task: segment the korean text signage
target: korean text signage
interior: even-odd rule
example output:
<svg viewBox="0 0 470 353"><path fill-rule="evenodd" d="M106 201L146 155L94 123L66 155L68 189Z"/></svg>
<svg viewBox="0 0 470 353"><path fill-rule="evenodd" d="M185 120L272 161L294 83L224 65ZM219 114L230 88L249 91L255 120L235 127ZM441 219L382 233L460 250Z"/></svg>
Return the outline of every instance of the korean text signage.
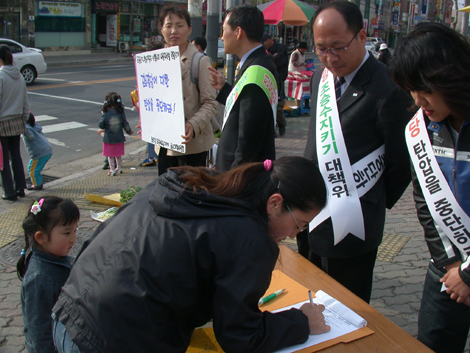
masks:
<svg viewBox="0 0 470 353"><path fill-rule="evenodd" d="M38 16L49 16L72 17L82 17L82 4L73 2L64 2L42 1L38 1Z"/></svg>
<svg viewBox="0 0 470 353"><path fill-rule="evenodd" d="M108 1L95 1L93 4L93 10L96 12L113 12L117 13L119 10L119 4L118 2Z"/></svg>
<svg viewBox="0 0 470 353"><path fill-rule="evenodd" d="M181 143L184 139L180 136L185 135L185 122L182 85L182 79L179 47L174 47L168 48L137 54L134 56L139 97L140 115L142 135L143 140L178 152L185 153L185 145Z"/></svg>

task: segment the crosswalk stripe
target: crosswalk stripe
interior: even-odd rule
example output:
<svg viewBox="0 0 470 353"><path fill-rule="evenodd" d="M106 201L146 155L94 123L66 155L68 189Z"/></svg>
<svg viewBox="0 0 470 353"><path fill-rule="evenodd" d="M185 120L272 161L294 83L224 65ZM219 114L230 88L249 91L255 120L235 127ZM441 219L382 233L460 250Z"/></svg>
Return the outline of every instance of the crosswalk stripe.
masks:
<svg viewBox="0 0 470 353"><path fill-rule="evenodd" d="M56 120L59 118L47 115L36 115L35 117L35 121L37 122L44 121L52 120Z"/></svg>
<svg viewBox="0 0 470 353"><path fill-rule="evenodd" d="M87 127L88 125L76 122L68 122L66 123L55 124L44 126L43 127L43 131L44 133L48 133L60 131L67 130L84 127Z"/></svg>

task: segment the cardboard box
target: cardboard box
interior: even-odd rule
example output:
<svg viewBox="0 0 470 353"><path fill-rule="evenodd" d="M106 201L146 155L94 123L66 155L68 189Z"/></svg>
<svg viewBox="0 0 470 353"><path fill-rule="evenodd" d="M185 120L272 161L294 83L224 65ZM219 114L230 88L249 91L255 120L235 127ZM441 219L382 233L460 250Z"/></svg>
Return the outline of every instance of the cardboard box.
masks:
<svg viewBox="0 0 470 353"><path fill-rule="evenodd" d="M294 108L296 107L300 107L300 100L285 100L285 106Z"/></svg>

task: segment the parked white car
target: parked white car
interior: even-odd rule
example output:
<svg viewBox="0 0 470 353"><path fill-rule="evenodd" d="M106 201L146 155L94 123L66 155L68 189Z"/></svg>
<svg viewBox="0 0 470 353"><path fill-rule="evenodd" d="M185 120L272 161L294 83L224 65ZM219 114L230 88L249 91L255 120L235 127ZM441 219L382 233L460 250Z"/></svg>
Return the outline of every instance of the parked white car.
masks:
<svg viewBox="0 0 470 353"><path fill-rule="evenodd" d="M17 65L21 72L25 80L26 84L32 84L39 75L46 73L47 69L47 65L45 62L44 57L41 50L36 48L27 47L17 42L10 39L0 38L0 45L7 45L10 49L13 55L13 62Z"/></svg>

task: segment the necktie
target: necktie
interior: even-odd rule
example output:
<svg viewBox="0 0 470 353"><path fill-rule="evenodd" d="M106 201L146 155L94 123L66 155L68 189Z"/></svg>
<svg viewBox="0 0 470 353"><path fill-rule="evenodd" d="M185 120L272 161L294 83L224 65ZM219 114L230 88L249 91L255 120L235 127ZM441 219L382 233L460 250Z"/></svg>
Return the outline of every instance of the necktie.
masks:
<svg viewBox="0 0 470 353"><path fill-rule="evenodd" d="M239 70L239 64L237 64L235 71L235 80L239 79L238 78Z"/></svg>
<svg viewBox="0 0 470 353"><path fill-rule="evenodd" d="M336 100L338 100L341 96L341 86L345 81L344 77L336 77L335 82L335 88Z"/></svg>

